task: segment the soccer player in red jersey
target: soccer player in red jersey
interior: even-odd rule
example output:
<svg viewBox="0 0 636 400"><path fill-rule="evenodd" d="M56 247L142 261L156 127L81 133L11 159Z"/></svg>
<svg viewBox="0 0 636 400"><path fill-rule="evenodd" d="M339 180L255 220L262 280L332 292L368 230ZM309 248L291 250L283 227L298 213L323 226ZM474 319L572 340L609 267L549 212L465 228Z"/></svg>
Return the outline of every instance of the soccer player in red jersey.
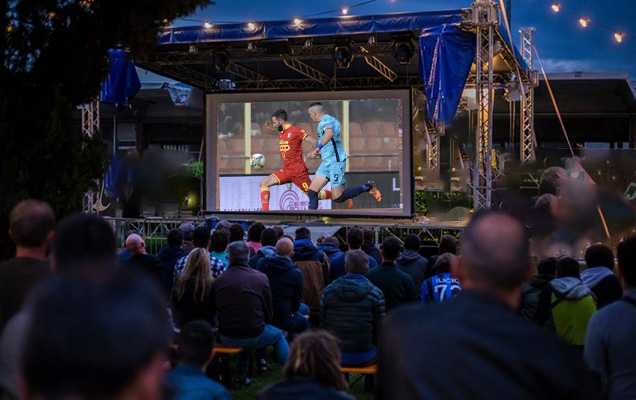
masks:
<svg viewBox="0 0 636 400"><path fill-rule="evenodd" d="M291 182L307 194L311 183L308 170L303 158L302 142L310 137L306 133L303 129L290 124L287 119L287 112L281 109L275 112L271 118L273 126L279 133L279 149L283 165L280 170L264 178L260 185L260 195L263 211L269 211L270 186L283 184ZM321 191L318 197L322 200L331 198L331 191Z"/></svg>

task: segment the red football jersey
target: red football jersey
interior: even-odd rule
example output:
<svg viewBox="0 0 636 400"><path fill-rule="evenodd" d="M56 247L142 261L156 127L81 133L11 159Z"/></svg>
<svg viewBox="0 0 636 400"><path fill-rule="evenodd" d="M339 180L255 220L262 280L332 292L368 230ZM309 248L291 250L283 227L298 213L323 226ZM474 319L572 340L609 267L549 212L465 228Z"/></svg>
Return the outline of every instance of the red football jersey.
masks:
<svg viewBox="0 0 636 400"><path fill-rule="evenodd" d="M288 128L282 131L279 135L279 147L281 158L283 162L283 169L296 170L305 170L306 166L303 157L302 143L307 135L303 129L292 125Z"/></svg>

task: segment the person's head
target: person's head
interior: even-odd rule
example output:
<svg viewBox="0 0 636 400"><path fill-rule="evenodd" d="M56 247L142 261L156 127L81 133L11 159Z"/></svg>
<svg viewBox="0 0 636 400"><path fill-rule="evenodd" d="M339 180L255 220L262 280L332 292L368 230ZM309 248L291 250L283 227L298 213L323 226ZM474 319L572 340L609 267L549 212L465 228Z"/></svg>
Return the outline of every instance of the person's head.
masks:
<svg viewBox="0 0 636 400"><path fill-rule="evenodd" d="M261 237L262 233L265 229L265 227L262 223L258 222L254 222L256 223L253 223L249 226L247 236L247 240L253 242L261 242Z"/></svg>
<svg viewBox="0 0 636 400"><path fill-rule="evenodd" d="M539 275L547 276L550 277L554 277L556 274L556 269L558 260L554 257L549 257L540 261L537 267L537 271Z"/></svg>
<svg viewBox="0 0 636 400"><path fill-rule="evenodd" d="M570 277L579 278L580 276L580 266L578 261L573 258L569 257L562 257L557 261L556 270L556 278Z"/></svg>
<svg viewBox="0 0 636 400"><path fill-rule="evenodd" d="M364 236L363 230L356 228L350 228L347 233L347 240L350 250L360 249L362 247Z"/></svg>
<svg viewBox="0 0 636 400"><path fill-rule="evenodd" d="M618 244L617 248L618 270L618 274L622 281L623 285L626 289L636 288L636 235L627 238L623 240Z"/></svg>
<svg viewBox="0 0 636 400"><path fill-rule="evenodd" d="M230 266L247 266L249 259L249 249L247 245L244 241L234 241L229 244L228 249L228 258Z"/></svg>
<svg viewBox="0 0 636 400"><path fill-rule="evenodd" d="M212 327L207 321L201 320L195 320L184 325L177 339L179 360L181 362L204 369L211 360L213 355L213 351L215 343L215 335Z"/></svg>
<svg viewBox="0 0 636 400"><path fill-rule="evenodd" d="M262 231L260 241L263 246L275 246L277 241L278 241L278 236L276 230L272 228L267 228Z"/></svg>
<svg viewBox="0 0 636 400"><path fill-rule="evenodd" d="M341 358L341 354L337 339L331 334L323 330L311 330L298 335L293 341L288 359L283 369L283 373L286 379L301 378L309 378L316 381L323 386L340 390L344 390L348 387L346 381L340 370Z"/></svg>
<svg viewBox="0 0 636 400"><path fill-rule="evenodd" d="M203 248L207 249L209 247L211 235L210 229L206 225L202 225L196 227L193 234L193 246L199 248Z"/></svg>
<svg viewBox="0 0 636 400"><path fill-rule="evenodd" d="M279 109L272 114L271 119L273 127L279 132L283 130L283 125L287 122L288 118L287 112L283 109Z"/></svg>
<svg viewBox="0 0 636 400"><path fill-rule="evenodd" d="M229 241L229 235L225 230L216 229L211 236L211 243L210 245L211 251L219 253L224 252L227 248Z"/></svg>
<svg viewBox="0 0 636 400"><path fill-rule="evenodd" d="M194 224L190 223L182 223L179 227L178 229L182 232L183 236L183 240L187 242L191 242L193 240L193 236L195 228Z"/></svg>
<svg viewBox="0 0 636 400"><path fill-rule="evenodd" d="M209 252L204 248L196 247L190 253L187 258L187 262L183 272L179 276L174 288L177 299L181 301L187 290L189 285L193 285L192 298L195 302L202 303L206 301L213 280L209 266Z"/></svg>
<svg viewBox="0 0 636 400"><path fill-rule="evenodd" d="M421 246L421 242L420 237L414 234L409 234L405 239L404 243L404 247L406 250L415 251L415 252L419 251L419 250Z"/></svg>
<svg viewBox="0 0 636 400"><path fill-rule="evenodd" d="M295 234L295 239L298 240L311 239L311 233L309 229L303 226L296 229Z"/></svg>
<svg viewBox="0 0 636 400"><path fill-rule="evenodd" d="M366 275L369 270L369 258L367 254L363 251L359 249L351 250L345 253L345 270L349 273Z"/></svg>
<svg viewBox="0 0 636 400"><path fill-rule="evenodd" d="M69 398L86 400L91 399L159 399L165 367L165 355L170 343L172 333L163 297L157 286L145 278L122 269L117 275L99 284L77 279L54 279L38 289L27 305L28 323L24 339L24 350L20 361L21 399L58 399Z"/></svg>
<svg viewBox="0 0 636 400"><path fill-rule="evenodd" d="M363 235L364 239L363 240L364 246L371 247L375 246L375 232L371 230L366 229L365 231L364 229Z"/></svg>
<svg viewBox="0 0 636 400"><path fill-rule="evenodd" d="M52 239L55 226L55 216L53 211L47 203L38 200L28 199L20 202L12 209L9 215L9 236L16 246L19 254L20 249L30 249L38 252L40 257L45 257Z"/></svg>
<svg viewBox="0 0 636 400"><path fill-rule="evenodd" d="M308 108L308 113L312 121L317 122L319 122L322 117L325 113L324 108L322 104L318 102L314 103L312 103Z"/></svg>
<svg viewBox="0 0 636 400"><path fill-rule="evenodd" d="M116 265L116 253L117 249L115 236L111 225L105 220L99 216L87 214L77 214L64 219L58 224L53 244L53 254L52 261L53 269L59 273L68 274L76 274L95 277L111 274Z"/></svg>
<svg viewBox="0 0 636 400"><path fill-rule="evenodd" d="M125 249L133 255L142 254L146 253L145 252L145 242L143 238L139 234L135 233L130 233L127 237L125 241Z"/></svg>
<svg viewBox="0 0 636 400"><path fill-rule="evenodd" d="M217 230L222 230L228 232L228 236L229 234L229 232L232 225L228 220L220 220L217 224L215 228Z"/></svg>
<svg viewBox="0 0 636 400"><path fill-rule="evenodd" d="M173 247L181 247L183 243L183 236L182 232L178 229L172 229L174 230L170 230L167 236L167 242L168 246Z"/></svg>
<svg viewBox="0 0 636 400"><path fill-rule="evenodd" d="M322 243L325 245L330 245L335 247L338 248L340 247L340 242L337 237L336 237L330 236L332 237L327 237L323 239Z"/></svg>
<svg viewBox="0 0 636 400"><path fill-rule="evenodd" d="M276 232L276 239L280 239L284 234L284 230L279 226L275 226L271 228Z"/></svg>
<svg viewBox="0 0 636 400"><path fill-rule="evenodd" d="M382 242L381 249L382 260L385 262L392 262L396 260L399 256L401 251L402 245L401 241L397 238L393 236L387 238Z"/></svg>
<svg viewBox="0 0 636 400"><path fill-rule="evenodd" d="M600 244L594 244L587 248L585 255L585 260L587 268L600 267L604 267L613 270L614 268L614 255L611 249L607 246L599 243Z"/></svg>
<svg viewBox="0 0 636 400"><path fill-rule="evenodd" d="M277 255L291 257L293 253L294 244L293 243L290 239L286 238L282 238L277 241L276 246L276 251Z"/></svg>
<svg viewBox="0 0 636 400"><path fill-rule="evenodd" d="M539 189L541 194L547 194L558 195L563 180L566 176L566 171L563 167L548 167L542 174L540 180L540 185Z"/></svg>
<svg viewBox="0 0 636 400"><path fill-rule="evenodd" d="M456 255L449 253L443 253L437 257L432 269L436 275L437 274L444 273L448 273L452 271L453 267L455 266L458 261Z"/></svg>
<svg viewBox="0 0 636 400"><path fill-rule="evenodd" d="M454 273L461 281L463 287L491 294L499 298L513 308L518 305L519 293L522 284L530 275L529 248L529 243L523 227L519 221L505 212L497 211L483 211L475 214L462 234L461 241L462 255Z"/></svg>
<svg viewBox="0 0 636 400"><path fill-rule="evenodd" d="M240 224L236 223L231 225L229 230L230 234L229 241L232 242L238 241L242 241L244 240L245 232L243 228Z"/></svg>
<svg viewBox="0 0 636 400"><path fill-rule="evenodd" d="M448 235L443 235L440 240L438 247L438 254L450 253L456 255L457 255L458 251L458 240L454 236Z"/></svg>

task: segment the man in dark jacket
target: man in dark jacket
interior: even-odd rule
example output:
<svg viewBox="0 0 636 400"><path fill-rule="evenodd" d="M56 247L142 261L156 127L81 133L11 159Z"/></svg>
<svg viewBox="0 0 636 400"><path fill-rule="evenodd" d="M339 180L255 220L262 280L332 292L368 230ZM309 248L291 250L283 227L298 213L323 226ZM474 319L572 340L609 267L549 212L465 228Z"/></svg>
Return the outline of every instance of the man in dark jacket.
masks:
<svg viewBox="0 0 636 400"><path fill-rule="evenodd" d="M158 256L161 269L168 275L164 278L167 285L168 293L171 291L173 283L173 273L175 265L180 258L186 255L185 251L183 249L183 235L181 231L177 229L173 229L168 233L167 240L167 244L160 249Z"/></svg>
<svg viewBox="0 0 636 400"><path fill-rule="evenodd" d="M349 250L358 250L362 248L363 240L364 236L363 231L357 228L350 228L347 233L347 242L349 246ZM345 254L343 253L334 259L330 266L330 279L332 281L345 274ZM379 266L373 257L369 257L369 271Z"/></svg>
<svg viewBox="0 0 636 400"><path fill-rule="evenodd" d="M144 240L140 235L133 233L128 236L126 240L126 247L131 255L123 264L128 268L139 271L152 279L161 287L164 294L168 297L171 292L173 282L172 269L163 269L158 258L147 253Z"/></svg>
<svg viewBox="0 0 636 400"><path fill-rule="evenodd" d="M421 246L421 239L416 235L413 234L406 237L404 243L404 249L396 261L398 268L409 275L413 280L418 290L426 277L431 275L429 271L428 260L419 254L419 250Z"/></svg>
<svg viewBox="0 0 636 400"><path fill-rule="evenodd" d="M332 332L341 341L343 365L362 365L373 361L376 357L376 344L379 325L385 313L385 306L384 297L380 289L373 285L365 276L368 271L368 256L361 250L347 251L346 262L347 274L337 279L326 288L321 299L321 327Z"/></svg>
<svg viewBox="0 0 636 400"><path fill-rule="evenodd" d="M340 249L340 242L337 237L331 237L327 237L319 240L317 248L321 251L325 253L329 260L330 266L330 270L332 267L335 259L345 253Z"/></svg>
<svg viewBox="0 0 636 400"><path fill-rule="evenodd" d="M596 244L589 247L586 251L585 256L586 268L580 274L581 279L586 286L595 294L598 310L622 297L623 291L620 283L614 272L614 255L611 249L605 245L601 244Z"/></svg>
<svg viewBox="0 0 636 400"><path fill-rule="evenodd" d="M366 228L363 233L364 240L363 241L362 249L369 257L373 258L377 265L381 265L382 261L381 255L379 250L376 246L375 232Z"/></svg>
<svg viewBox="0 0 636 400"><path fill-rule="evenodd" d="M542 326L554 331L554 322L552 318L551 307L551 291L549 283L555 278L557 262L557 258L551 257L540 261L537 267L537 275L533 277L530 281L523 284L521 302L519 309L519 314L526 319L534 322Z"/></svg>
<svg viewBox="0 0 636 400"><path fill-rule="evenodd" d="M261 244L262 246L256 253L253 257L250 257L249 264L250 267L261 271L263 260L267 257L275 255L276 251L275 247L278 239L277 234L275 230L271 228L266 228L261 234Z"/></svg>
<svg viewBox="0 0 636 400"><path fill-rule="evenodd" d="M319 324L320 304L320 296L329 279L329 264L327 256L314 245L310 237L310 231L305 227L301 227L296 230L295 235L293 261L303 273L304 282L303 287L303 302L308 305L310 312L310 321L315 325Z"/></svg>
<svg viewBox="0 0 636 400"><path fill-rule="evenodd" d="M287 238L282 238L276 244L276 254L263 259L261 271L269 278L270 286L272 294L273 316L273 325L289 332L293 334L303 332L308 326L307 307L303 305L303 311L301 307L303 284L303 277L302 273L292 261L291 257L293 250L293 242Z"/></svg>
<svg viewBox="0 0 636 400"><path fill-rule="evenodd" d="M415 285L411 277L397 268L395 261L400 254L401 244L398 238L390 237L383 241L381 251L383 262L380 266L370 270L367 276L370 281L376 286L382 290L386 303L386 308L387 312L402 304L417 301L418 295Z"/></svg>

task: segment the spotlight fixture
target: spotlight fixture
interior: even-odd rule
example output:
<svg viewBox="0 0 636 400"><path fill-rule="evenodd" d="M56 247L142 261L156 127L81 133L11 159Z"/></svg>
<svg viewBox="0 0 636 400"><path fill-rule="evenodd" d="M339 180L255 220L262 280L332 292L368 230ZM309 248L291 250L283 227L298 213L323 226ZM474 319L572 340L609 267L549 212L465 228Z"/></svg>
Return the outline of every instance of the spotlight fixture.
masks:
<svg viewBox="0 0 636 400"><path fill-rule="evenodd" d="M204 29L208 30L213 28L213 24L207 21L206 20L203 24Z"/></svg>
<svg viewBox="0 0 636 400"><path fill-rule="evenodd" d="M367 42L370 47L373 47L371 46L375 45L376 41L376 37L373 35L371 35L368 40L368 42Z"/></svg>
<svg viewBox="0 0 636 400"><path fill-rule="evenodd" d="M249 42L247 47L247 51L248 51L252 52L256 50L256 47L253 42Z"/></svg>
<svg viewBox="0 0 636 400"><path fill-rule="evenodd" d="M256 31L257 27L255 23L253 22L248 22L246 25L246 29L248 32L252 32Z"/></svg>
<svg viewBox="0 0 636 400"><path fill-rule="evenodd" d="M349 13L349 8L345 6L341 8L341 14L344 15L348 15Z"/></svg>
<svg viewBox="0 0 636 400"><path fill-rule="evenodd" d="M414 54L414 49L410 42L406 41L402 41L396 43L393 50L394 58L401 64L409 64Z"/></svg>
<svg viewBox="0 0 636 400"><path fill-rule="evenodd" d="M623 42L625 38L625 33L621 32L615 32L613 35L614 41L619 44L623 43Z"/></svg>
<svg viewBox="0 0 636 400"><path fill-rule="evenodd" d="M313 43L312 39L306 39L303 46L305 48L310 48L313 44Z"/></svg>
<svg viewBox="0 0 636 400"><path fill-rule="evenodd" d="M190 45L188 48L188 52L191 54L195 54L198 53L198 48L194 45Z"/></svg>
<svg viewBox="0 0 636 400"><path fill-rule="evenodd" d="M334 57L335 63L337 68L342 69L346 69L350 67L353 59L353 54L350 45L345 45L343 46L339 46L335 47L334 52Z"/></svg>
<svg viewBox="0 0 636 400"><path fill-rule="evenodd" d="M555 2L551 4L551 9L553 13L559 13L561 10L561 4L557 2Z"/></svg>
<svg viewBox="0 0 636 400"><path fill-rule="evenodd" d="M578 21L579 25L583 28L588 28L591 22L590 18L586 17L580 17Z"/></svg>
<svg viewBox="0 0 636 400"><path fill-rule="evenodd" d="M297 28L302 28L303 22L303 20L299 18L294 18L293 21L293 25Z"/></svg>

